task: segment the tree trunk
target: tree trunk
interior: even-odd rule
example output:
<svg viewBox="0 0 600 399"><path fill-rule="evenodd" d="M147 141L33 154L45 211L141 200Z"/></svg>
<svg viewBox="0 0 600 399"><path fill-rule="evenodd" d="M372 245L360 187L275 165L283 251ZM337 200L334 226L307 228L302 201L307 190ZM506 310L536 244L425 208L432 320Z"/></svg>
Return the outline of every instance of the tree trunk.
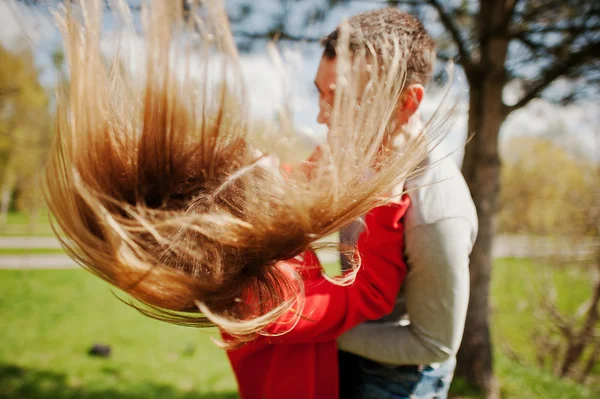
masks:
<svg viewBox="0 0 600 399"><path fill-rule="evenodd" d="M14 181L9 178L2 186L0 190L0 227L7 225L8 213L10 209L10 205L14 188Z"/></svg>
<svg viewBox="0 0 600 399"><path fill-rule="evenodd" d="M505 82L505 65L508 43L506 23L512 0L490 0L481 3L480 14L480 27L481 37L479 62L468 78L470 86L469 134L475 134L471 143L467 146L463 163L463 171L477 209L479 224L478 236L470 258L470 282L471 292L463 341L458 356L457 374L473 385L486 391L486 398L499 398L499 388L493 373L493 361L489 322L489 293L492 262L492 248L494 233L494 217L496 212L499 186L500 162L498 152L498 136L500 128L505 119L505 107L502 100L502 95Z"/></svg>
<svg viewBox="0 0 600 399"><path fill-rule="evenodd" d="M593 351L588 360L585 366L582 370L577 381L584 384L588 376L596 365L600 357L600 340L595 345Z"/></svg>
<svg viewBox="0 0 600 399"><path fill-rule="evenodd" d="M8 185L4 185L0 191L0 226L6 225L7 221L7 217L9 209L9 205L11 197L11 191Z"/></svg>
<svg viewBox="0 0 600 399"><path fill-rule="evenodd" d="M7 218L14 189L15 188L16 178L14 171L12 169L12 163L10 158L5 167L6 167L3 178L2 179L3 183L0 187L0 227L5 226L7 222Z"/></svg>
<svg viewBox="0 0 600 399"><path fill-rule="evenodd" d="M499 173L500 165L497 150L496 138L489 140L485 136L499 130L502 119L485 112L486 104L490 102L492 94L484 95L483 90L471 89L469 120L469 132L476 132L479 137L471 142L466 150L463 170L477 209L479 228L477 239L470 257L470 297L463 340L458 356L457 375L464 377L472 384L489 392L488 397L494 398L497 385L493 373L492 346L489 329L489 294L492 260L491 256L494 232L494 215L496 211L499 186Z"/></svg>

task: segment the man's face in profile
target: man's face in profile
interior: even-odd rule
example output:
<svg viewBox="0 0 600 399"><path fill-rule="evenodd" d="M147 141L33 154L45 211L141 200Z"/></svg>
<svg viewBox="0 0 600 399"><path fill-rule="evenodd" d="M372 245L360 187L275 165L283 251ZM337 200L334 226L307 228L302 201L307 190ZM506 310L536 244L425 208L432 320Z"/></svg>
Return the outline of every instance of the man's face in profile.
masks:
<svg viewBox="0 0 600 399"><path fill-rule="evenodd" d="M337 74L336 63L337 58L330 58L323 56L320 61L315 78L314 82L319 94L319 112L317 118L317 122L326 125L330 128L331 116L335 99ZM395 122L400 126L406 124L411 116L415 113L419 106L424 94L424 87L420 84L413 84L404 88L394 118ZM367 68L360 68L360 75L353 77L361 79L361 88L365 85L369 79L370 75Z"/></svg>
<svg viewBox="0 0 600 399"><path fill-rule="evenodd" d="M336 79L336 59L330 59L326 57L322 57L316 74L314 82L319 94L319 113L317 117L317 122L321 124L330 125L330 119L335 97Z"/></svg>

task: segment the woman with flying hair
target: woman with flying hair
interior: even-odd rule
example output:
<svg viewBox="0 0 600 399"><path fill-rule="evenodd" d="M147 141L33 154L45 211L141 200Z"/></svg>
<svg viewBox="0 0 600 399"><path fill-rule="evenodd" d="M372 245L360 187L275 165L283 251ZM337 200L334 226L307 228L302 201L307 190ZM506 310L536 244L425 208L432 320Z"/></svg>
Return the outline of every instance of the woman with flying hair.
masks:
<svg viewBox="0 0 600 399"><path fill-rule="evenodd" d="M55 16L63 38L70 73L68 81L58 93L57 131L46 172L47 201L65 249L80 265L132 297L130 304L147 316L176 324L196 327L219 326L243 398L334 398L338 396L336 337L356 324L390 313L404 275L402 217L408 205L408 197L389 196L425 155L429 144L440 136L442 123L407 144L402 154L387 149L394 127L388 124L402 88L404 72L402 44L394 40L385 54L346 55L343 34L340 40L339 76L328 142L313 161L281 171L274 166L277 152L262 154L248 137L248 124L238 58L225 13L219 2L209 1L183 9L178 1L155 0L141 10L143 34L137 35L129 8L119 0L110 3L122 37L136 37L139 52L132 57L123 41L111 60L101 52L103 1L96 0L65 8ZM365 214L366 229L378 240L360 237L353 270L340 278L328 278L313 251L326 246L316 242ZM242 99L242 109L228 110L225 103L230 92ZM391 70L378 68L381 57L392 57ZM210 82L219 77L221 90L215 96ZM282 122L280 127L282 134L289 128ZM127 70L135 62L135 71Z"/></svg>

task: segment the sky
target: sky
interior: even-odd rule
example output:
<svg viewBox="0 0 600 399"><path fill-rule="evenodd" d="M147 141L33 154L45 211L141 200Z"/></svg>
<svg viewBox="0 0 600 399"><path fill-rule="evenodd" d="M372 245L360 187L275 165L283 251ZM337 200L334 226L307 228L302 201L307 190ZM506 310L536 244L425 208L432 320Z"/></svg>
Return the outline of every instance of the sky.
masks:
<svg viewBox="0 0 600 399"><path fill-rule="evenodd" d="M324 136L327 130L315 122L318 111L318 95L314 87L313 79L318 65L321 50L317 44L282 43L279 47L285 66L285 75L276 67L265 46L256 46L252 53L242 54L241 63L253 114L262 118L274 116L285 99L292 102L294 114L294 123L305 144L316 145ZM600 162L600 102L560 106L541 99L535 99L527 106L512 113L503 125L500 135L501 140L524 135L550 136L573 153ZM0 0L0 41L5 47L14 48L25 44L30 47L35 55L36 62L41 72L42 83L50 88L54 81L51 59L52 52L60 46L59 35L49 15L15 3L10 0ZM456 121L452 130L441 146L457 163L461 163L464 141L467 136L468 93L466 84L457 68L456 82L450 94L459 98L461 104L455 116ZM374 2L351 2L348 6L334 10L324 21L301 32L308 36L315 36L333 29L343 18L377 6ZM439 104L442 94L438 88L434 87L429 89L421 109L425 119ZM268 9L264 12L256 12L245 22L248 27L263 26ZM514 85L508 85L504 94L506 101L511 102L519 93L519 88ZM291 29L302 29L302 19L290 19ZM312 1L300 3L311 8ZM255 7L261 7L262 2ZM107 25L110 30L110 21Z"/></svg>

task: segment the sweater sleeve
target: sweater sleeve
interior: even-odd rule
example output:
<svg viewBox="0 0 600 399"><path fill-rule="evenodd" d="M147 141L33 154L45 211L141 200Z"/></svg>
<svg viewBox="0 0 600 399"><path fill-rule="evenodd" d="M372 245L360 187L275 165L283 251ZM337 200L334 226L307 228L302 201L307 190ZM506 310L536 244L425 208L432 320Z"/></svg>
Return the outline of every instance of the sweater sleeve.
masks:
<svg viewBox="0 0 600 399"><path fill-rule="evenodd" d="M302 315L293 329L285 334L275 337L263 337L271 343L288 344L304 342L319 342L335 339L347 330L364 321L377 319L391 312L401 284L406 274L406 267L403 256L404 240L404 230L401 221L411 200L406 195L400 203L378 207L369 212L365 218L366 226L365 232L359 237L358 248L362 264L354 283L348 287L334 284L322 277L306 281L306 298ZM292 322L282 323L275 322L268 329L269 333L275 334L289 330ZM290 319L288 314L284 319Z"/></svg>
<svg viewBox="0 0 600 399"><path fill-rule="evenodd" d="M472 246L473 227L467 220L460 218L451 218L430 224L418 226L406 232L406 249L409 268L404 293L407 311L410 318L410 325L401 325L389 323L368 323L358 326L341 336L338 342L341 349L378 362L394 364L429 364L443 361L456 354L461 341L469 298L469 256Z"/></svg>

